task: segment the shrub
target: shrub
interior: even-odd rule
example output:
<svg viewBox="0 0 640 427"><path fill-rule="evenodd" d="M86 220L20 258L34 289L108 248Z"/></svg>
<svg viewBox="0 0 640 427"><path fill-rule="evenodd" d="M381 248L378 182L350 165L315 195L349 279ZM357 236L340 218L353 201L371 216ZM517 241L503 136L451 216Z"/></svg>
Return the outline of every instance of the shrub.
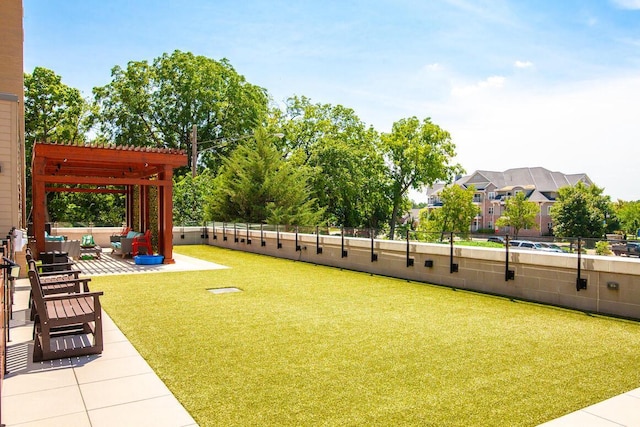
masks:
<svg viewBox="0 0 640 427"><path fill-rule="evenodd" d="M598 255L610 255L612 252L607 241L597 241L595 249L595 253Z"/></svg>

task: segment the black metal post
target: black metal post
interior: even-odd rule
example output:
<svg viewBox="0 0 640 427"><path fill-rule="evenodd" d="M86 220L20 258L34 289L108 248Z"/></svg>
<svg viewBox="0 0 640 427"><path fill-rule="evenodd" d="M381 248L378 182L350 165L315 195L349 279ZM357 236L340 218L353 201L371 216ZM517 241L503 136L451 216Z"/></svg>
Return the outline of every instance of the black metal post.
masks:
<svg viewBox="0 0 640 427"><path fill-rule="evenodd" d="M226 223L223 222L223 241L227 241L228 239L226 235Z"/></svg>
<svg viewBox="0 0 640 427"><path fill-rule="evenodd" d="M261 245L262 247L266 246L266 240L265 242L264 237L263 224L260 224L260 233Z"/></svg>
<svg viewBox="0 0 640 427"><path fill-rule="evenodd" d="M323 250L320 246L319 227L320 226L316 226L316 254L322 254Z"/></svg>
<svg viewBox="0 0 640 427"><path fill-rule="evenodd" d="M581 278L581 239L582 238L578 237L578 242L577 246L578 254L577 260L578 260L577 270L576 289L578 292L582 289L587 289L587 279L585 278Z"/></svg>
<svg viewBox="0 0 640 427"><path fill-rule="evenodd" d="M250 245L251 244L250 233L250 226L248 222L246 225L246 244Z"/></svg>
<svg viewBox="0 0 640 427"><path fill-rule="evenodd" d="M237 236L237 225L234 221L234 241L236 244L239 240Z"/></svg>
<svg viewBox="0 0 640 427"><path fill-rule="evenodd" d="M406 230L406 263L407 267L410 267L414 265L414 259L410 258L410 230Z"/></svg>
<svg viewBox="0 0 640 427"><path fill-rule="evenodd" d="M295 250L297 251L301 251L301 246L299 245L298 234L298 226L296 226L295 233Z"/></svg>
<svg viewBox="0 0 640 427"><path fill-rule="evenodd" d="M374 251L374 243L375 229L370 229L371 241L371 262L374 262L378 260L378 256Z"/></svg>
<svg viewBox="0 0 640 427"><path fill-rule="evenodd" d="M347 257L348 254L346 250L345 249L345 244L344 227L341 227L341 258L343 258Z"/></svg>
<svg viewBox="0 0 640 427"><path fill-rule="evenodd" d="M215 221L213 221L212 224L213 236L213 240L217 240L217 236L216 231Z"/></svg>
<svg viewBox="0 0 640 427"><path fill-rule="evenodd" d="M505 237L505 281L514 280L515 278L515 271L511 270L509 270L509 237L507 234Z"/></svg>
<svg viewBox="0 0 640 427"><path fill-rule="evenodd" d="M276 225L277 239L277 248L280 249L282 248L282 243L280 241L279 225Z"/></svg>
<svg viewBox="0 0 640 427"><path fill-rule="evenodd" d="M459 268L458 264L453 262L454 260L454 233L450 231L450 273L453 273L458 272L458 268Z"/></svg>

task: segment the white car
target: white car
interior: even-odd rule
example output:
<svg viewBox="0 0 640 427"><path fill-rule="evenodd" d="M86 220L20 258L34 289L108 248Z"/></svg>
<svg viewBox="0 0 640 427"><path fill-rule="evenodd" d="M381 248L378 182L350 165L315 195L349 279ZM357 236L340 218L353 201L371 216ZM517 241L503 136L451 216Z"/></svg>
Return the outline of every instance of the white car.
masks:
<svg viewBox="0 0 640 427"><path fill-rule="evenodd" d="M555 245L548 244L543 242L536 242L524 240L512 240L508 242L510 246L521 249L527 249L543 251L548 252L557 252L559 253L564 252L560 248Z"/></svg>

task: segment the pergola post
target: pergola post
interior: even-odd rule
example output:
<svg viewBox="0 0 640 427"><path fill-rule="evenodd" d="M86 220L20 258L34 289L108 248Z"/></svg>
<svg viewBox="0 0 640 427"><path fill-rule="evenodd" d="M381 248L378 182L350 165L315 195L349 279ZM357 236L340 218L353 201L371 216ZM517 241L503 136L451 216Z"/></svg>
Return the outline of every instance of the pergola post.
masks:
<svg viewBox="0 0 640 427"><path fill-rule="evenodd" d="M32 163L32 217L33 231L36 242L34 257L38 258L40 252L45 252L45 229L46 211L47 207L46 202L46 198L45 183L43 179L44 169L44 160L38 159L34 159Z"/></svg>
<svg viewBox="0 0 640 427"><path fill-rule="evenodd" d="M163 233L158 232L158 248L164 256L164 263L175 263L172 254L173 242L173 221L172 185L164 185L158 187L158 210L159 214L158 223L159 230L164 230ZM160 180L172 182L173 170L169 167L165 167L163 171L159 173Z"/></svg>

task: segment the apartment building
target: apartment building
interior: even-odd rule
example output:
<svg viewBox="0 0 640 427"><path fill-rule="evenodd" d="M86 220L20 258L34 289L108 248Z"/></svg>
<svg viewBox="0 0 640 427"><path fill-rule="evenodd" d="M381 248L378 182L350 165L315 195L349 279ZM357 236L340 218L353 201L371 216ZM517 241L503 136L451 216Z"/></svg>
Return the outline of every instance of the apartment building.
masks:
<svg viewBox="0 0 640 427"><path fill-rule="evenodd" d="M22 228L25 224L25 197L24 112L23 52L23 8L21 0L1 0L0 5L0 61L0 232L4 238L12 227Z"/></svg>
<svg viewBox="0 0 640 427"><path fill-rule="evenodd" d="M470 226L471 232L476 232L482 229L493 229L496 233L505 234L511 232L508 227L500 229L495 226L497 220L503 214L505 207L505 200L519 193L523 192L528 200L538 204L539 210L536 220L537 228L524 230L520 230L519 235L524 236L534 236L549 235L553 227L550 212L558 194L558 190L563 187L576 185L579 181L589 186L593 184L586 174L566 174L559 172L553 172L541 167L507 169L502 172L478 170L469 175L458 178L454 184L466 188L473 186L475 190L473 202L480 208L480 212L474 219ZM433 209L443 206L439 196L445 184L437 184L427 190L428 202L428 207Z"/></svg>

